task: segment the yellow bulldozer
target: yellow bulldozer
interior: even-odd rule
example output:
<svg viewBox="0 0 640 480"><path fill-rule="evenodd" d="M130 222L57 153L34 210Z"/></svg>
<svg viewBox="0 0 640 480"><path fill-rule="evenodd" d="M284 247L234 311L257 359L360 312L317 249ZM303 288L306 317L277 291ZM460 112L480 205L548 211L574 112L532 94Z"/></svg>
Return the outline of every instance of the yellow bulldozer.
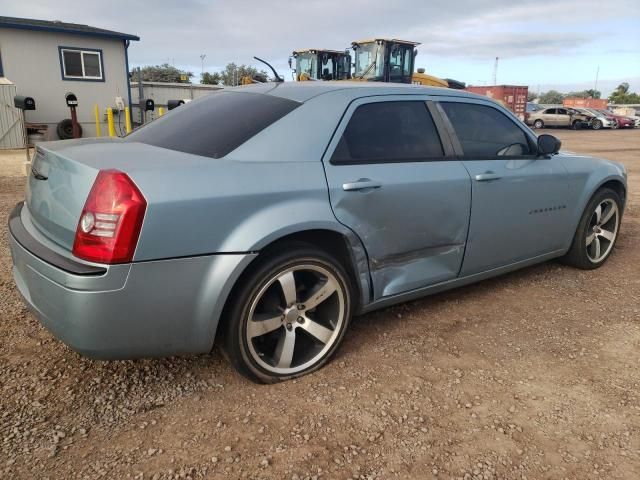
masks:
<svg viewBox="0 0 640 480"><path fill-rule="evenodd" d="M395 39L376 38L368 40L352 42L352 46L355 56L355 70L351 75L351 54L347 51L316 49L295 50L289 60L289 65L295 72L295 80L299 81L318 80L337 80L376 81L399 83L411 83L430 86L457 88L465 88L464 84L455 80L439 78L428 74L421 68L414 72L415 58L419 43L415 42ZM295 59L295 70L292 64Z"/></svg>
<svg viewBox="0 0 640 480"><path fill-rule="evenodd" d="M355 53L355 70L353 76L353 80L376 81L399 83L410 83L431 86L457 88L464 88L464 84L455 80L439 78L425 73L423 68L414 71L418 42L395 39L376 38L352 43L352 47Z"/></svg>
<svg viewBox="0 0 640 480"><path fill-rule="evenodd" d="M342 51L323 49L306 49L293 51L292 55L289 59L289 66L293 69L293 60L295 60L295 80L299 81L320 80L346 80L351 78L351 56L348 51Z"/></svg>

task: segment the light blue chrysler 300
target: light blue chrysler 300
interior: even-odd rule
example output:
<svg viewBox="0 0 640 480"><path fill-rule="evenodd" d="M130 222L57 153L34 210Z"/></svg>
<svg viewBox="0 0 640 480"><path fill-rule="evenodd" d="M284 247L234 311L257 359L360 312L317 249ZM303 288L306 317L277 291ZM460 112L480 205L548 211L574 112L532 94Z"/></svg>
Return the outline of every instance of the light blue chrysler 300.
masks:
<svg viewBox="0 0 640 480"><path fill-rule="evenodd" d="M24 299L46 328L72 348L93 358L114 359L210 352L216 339L239 372L256 381L273 382L305 374L323 366L338 348L353 315L466 284L557 257L580 269L601 267L611 253L618 234L626 196L626 171L616 162L559 152L560 142L549 134L538 137L507 110L489 99L455 90L375 83L305 82L247 86L215 93L178 108L120 140L88 139L41 144L37 149L24 202L17 205L9 220L14 279Z"/></svg>

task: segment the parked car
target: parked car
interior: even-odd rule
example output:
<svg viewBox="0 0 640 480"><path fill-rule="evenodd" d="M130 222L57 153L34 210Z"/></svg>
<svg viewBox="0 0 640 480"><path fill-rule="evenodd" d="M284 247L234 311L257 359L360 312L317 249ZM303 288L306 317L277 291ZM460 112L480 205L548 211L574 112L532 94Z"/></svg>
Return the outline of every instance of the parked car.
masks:
<svg viewBox="0 0 640 480"><path fill-rule="evenodd" d="M600 110L592 108L586 108L580 110L585 110L589 112L593 115L598 117L599 122L592 122L593 129L597 130L601 128L610 128L614 129L618 128L617 122L613 116Z"/></svg>
<svg viewBox="0 0 640 480"><path fill-rule="evenodd" d="M530 112L528 113L534 112L540 110L542 110L544 107L536 103L531 102L527 102L526 107L526 112Z"/></svg>
<svg viewBox="0 0 640 480"><path fill-rule="evenodd" d="M18 204L9 219L13 274L18 290L43 325L72 348L92 358L116 359L210 352L216 338L234 367L253 381L272 382L299 376L324 366L339 346L353 316L556 258L583 270L603 266L614 248L625 204L627 175L623 166L611 161L559 152L560 141L549 135L537 136L508 110L489 99L462 91L379 83L289 82L226 89L179 107L121 139L84 139L38 144L23 203Z"/></svg>
<svg viewBox="0 0 640 480"><path fill-rule="evenodd" d="M578 111L584 115L588 115L592 117L589 123L590 127L595 130L599 130L603 128L617 128L617 124L615 120L611 117L606 115L599 111L595 109L587 108L574 108Z"/></svg>
<svg viewBox="0 0 640 480"><path fill-rule="evenodd" d="M621 115L619 115L607 110L597 110L607 116L613 118L616 123L618 128L635 128L635 123L634 119Z"/></svg>
<svg viewBox="0 0 640 480"><path fill-rule="evenodd" d="M528 112L525 116L525 122L533 127L538 129L546 127L570 127L576 129L590 124L591 116L585 115L571 108L559 107L554 107L532 112Z"/></svg>

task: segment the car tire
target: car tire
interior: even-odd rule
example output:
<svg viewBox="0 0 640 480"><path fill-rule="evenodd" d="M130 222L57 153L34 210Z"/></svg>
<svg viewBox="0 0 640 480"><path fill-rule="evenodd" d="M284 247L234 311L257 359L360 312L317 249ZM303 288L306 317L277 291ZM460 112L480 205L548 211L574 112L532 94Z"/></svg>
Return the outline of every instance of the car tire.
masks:
<svg viewBox="0 0 640 480"><path fill-rule="evenodd" d="M618 129L619 127L619 125L617 121L614 121L611 127L613 129Z"/></svg>
<svg viewBox="0 0 640 480"><path fill-rule="evenodd" d="M544 128L544 123L542 120L538 119L533 122L533 127L537 129L541 129Z"/></svg>
<svg viewBox="0 0 640 480"><path fill-rule="evenodd" d="M582 125L580 120L574 120L572 123L572 127L574 130L578 130L582 128L581 127Z"/></svg>
<svg viewBox="0 0 640 480"><path fill-rule="evenodd" d="M623 203L617 192L608 188L602 188L595 193L587 205L581 218L570 248L563 260L566 264L582 269L594 269L603 265L609 257L615 245L619 232L623 209Z"/></svg>
<svg viewBox="0 0 640 480"><path fill-rule="evenodd" d="M330 254L305 243L295 243L270 253L265 251L265 258L257 261L242 278L238 290L233 294L223 320L222 337L222 348L229 361L242 375L257 383L273 383L298 377L319 369L328 362L341 344L351 319L354 290L349 276L340 262Z"/></svg>
<svg viewBox="0 0 640 480"><path fill-rule="evenodd" d="M599 130L601 129L603 125L601 121L599 120L595 120L592 124L592 129L595 130Z"/></svg>

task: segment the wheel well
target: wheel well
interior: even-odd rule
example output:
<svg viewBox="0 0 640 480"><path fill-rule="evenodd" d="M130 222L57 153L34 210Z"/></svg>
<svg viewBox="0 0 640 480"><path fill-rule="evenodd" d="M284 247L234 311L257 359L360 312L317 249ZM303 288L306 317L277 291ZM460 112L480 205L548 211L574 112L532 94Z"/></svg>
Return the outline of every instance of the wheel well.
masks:
<svg viewBox="0 0 640 480"><path fill-rule="evenodd" d="M363 297L362 287L358 279L357 267L349 245L349 240L343 235L335 231L318 229L293 233L275 240L261 249L257 257L247 266L239 277L226 299L217 329L216 338L217 340L224 331L223 323L228 319L229 310L240 287L248 275L251 275L258 262L266 258L273 252L286 248L287 245L304 243L315 247L335 256L346 270L354 289L354 311L359 311Z"/></svg>
<svg viewBox="0 0 640 480"><path fill-rule="evenodd" d="M609 188L615 191L620 197L624 204L626 196L626 191L623 183L617 180L609 180L600 186L600 189L605 188Z"/></svg>

